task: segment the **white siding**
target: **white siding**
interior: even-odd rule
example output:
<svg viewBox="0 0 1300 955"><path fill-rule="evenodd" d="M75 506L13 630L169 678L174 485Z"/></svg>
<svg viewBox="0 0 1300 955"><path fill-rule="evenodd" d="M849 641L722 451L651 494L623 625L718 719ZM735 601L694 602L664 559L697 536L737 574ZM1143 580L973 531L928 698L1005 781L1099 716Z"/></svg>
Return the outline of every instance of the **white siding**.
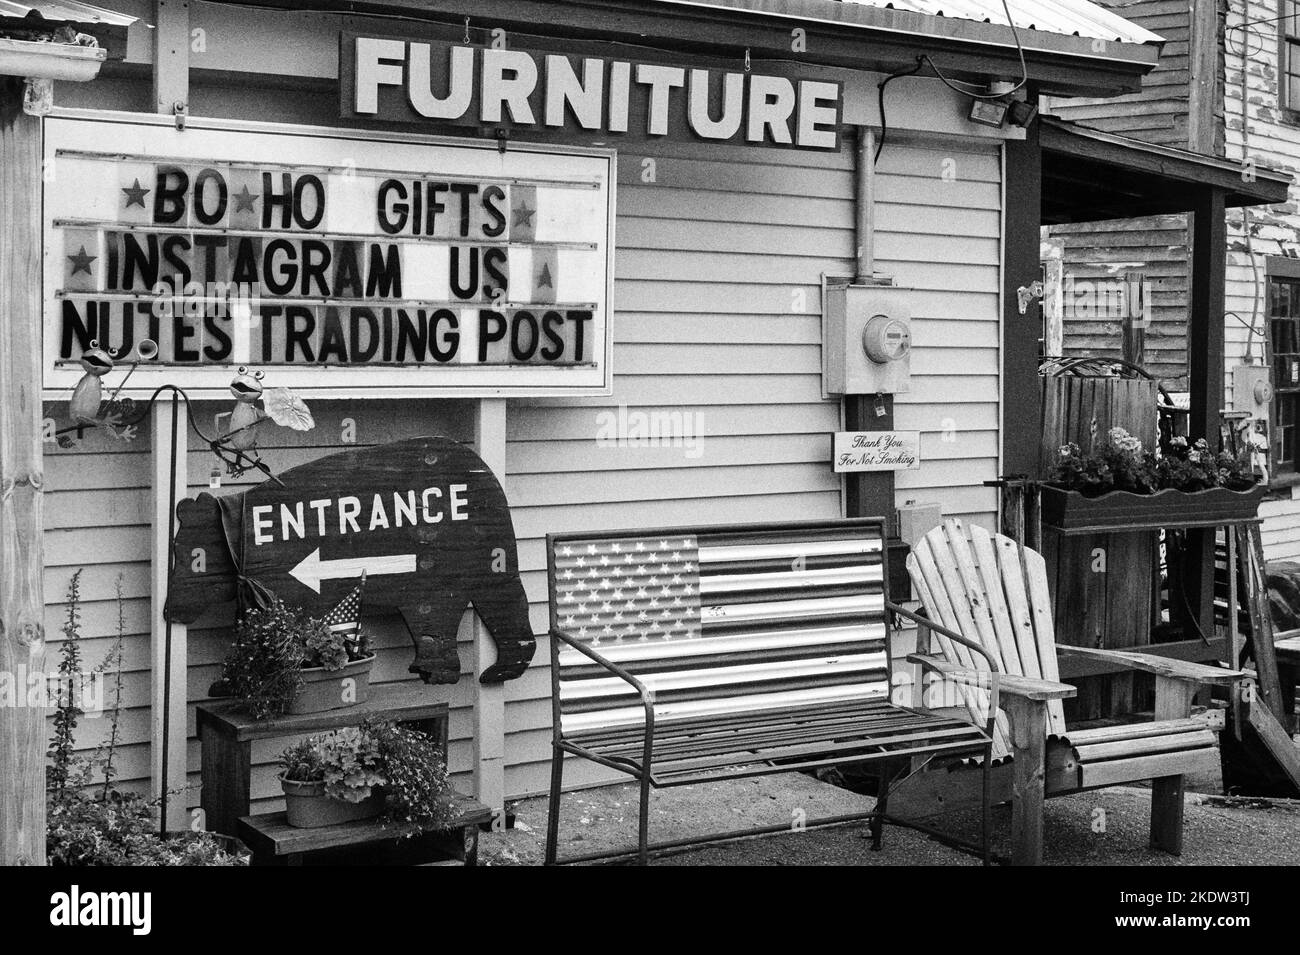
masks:
<svg viewBox="0 0 1300 955"><path fill-rule="evenodd" d="M840 482L829 467L829 434L839 427L839 402L820 395L820 281L822 273L849 274L853 267L852 152L829 157L780 151L722 150L679 145L621 153L615 304L614 394L611 398L510 404L506 489L516 516L521 565L538 634L547 626L544 534L570 530L839 516ZM965 151L891 139L878 163L877 269L916 291L912 391L897 400L896 427L922 431L922 469L899 474L898 499L938 500L951 513L992 526L997 500L980 482L997 476L998 443L1001 170L998 150ZM507 792L536 792L546 788L550 730L548 650L510 691ZM596 442L603 415L617 415L620 404L630 411L692 414L704 438L695 455L689 447L606 447ZM656 160L657 183L640 181L645 158ZM956 162L957 180L944 181L945 159ZM587 774L570 769L566 783Z"/></svg>
<svg viewBox="0 0 1300 955"><path fill-rule="evenodd" d="M1225 91L1226 157L1236 161L1248 156L1258 162L1296 175L1300 170L1300 126L1283 120L1279 111L1277 23L1280 0L1234 0L1229 9ZM1300 213L1296 212L1297 186L1293 185L1288 204L1253 208L1249 212L1255 267L1246 249L1242 210L1228 211L1228 253L1226 279L1226 311L1237 313L1248 324L1254 311L1258 330L1253 340L1253 361L1262 361L1259 333L1270 334L1265 308L1265 255L1300 255ZM1264 550L1268 559L1300 559L1300 504L1285 491L1262 505ZM1226 361L1225 391L1228 405L1232 400L1232 367L1246 360L1251 333L1246 325L1230 316L1225 321ZM1243 138L1242 107L1242 44L1231 40L1244 34L1237 26L1247 19L1257 24L1251 29L1252 43L1245 55L1245 74L1248 85L1249 122Z"/></svg>

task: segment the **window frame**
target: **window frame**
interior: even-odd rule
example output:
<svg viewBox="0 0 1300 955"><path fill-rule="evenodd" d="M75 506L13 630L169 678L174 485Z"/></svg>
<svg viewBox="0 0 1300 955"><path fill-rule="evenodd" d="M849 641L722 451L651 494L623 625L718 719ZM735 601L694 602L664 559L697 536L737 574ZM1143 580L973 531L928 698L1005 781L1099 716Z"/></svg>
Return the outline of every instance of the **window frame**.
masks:
<svg viewBox="0 0 1300 955"><path fill-rule="evenodd" d="M1296 385L1283 385L1277 373L1277 343L1274 330L1276 321L1291 321L1293 325L1293 349L1281 354L1297 356L1293 361L1300 361L1300 306L1291 310L1297 314L1290 316L1274 317L1271 307L1273 284L1284 283L1292 288L1298 305L1300 305L1300 259L1283 256L1265 256L1265 288L1264 319L1267 324L1267 361L1273 386L1273 396L1270 402L1269 437L1269 466L1270 488L1283 489L1300 485L1300 449L1295 448L1300 442L1300 373L1286 378L1296 378ZM1293 424L1288 426L1294 429L1292 459L1284 472L1279 461L1282 436L1282 401L1289 397L1296 405Z"/></svg>
<svg viewBox="0 0 1300 955"><path fill-rule="evenodd" d="M1293 75L1300 82L1300 0L1279 0L1283 9L1289 8L1289 12L1279 17L1277 22L1278 42L1278 53L1276 74L1278 85L1278 108L1285 119L1294 124L1300 124L1300 99L1292 100L1290 79ZM1297 66L1294 72L1290 69L1293 51L1296 53Z"/></svg>

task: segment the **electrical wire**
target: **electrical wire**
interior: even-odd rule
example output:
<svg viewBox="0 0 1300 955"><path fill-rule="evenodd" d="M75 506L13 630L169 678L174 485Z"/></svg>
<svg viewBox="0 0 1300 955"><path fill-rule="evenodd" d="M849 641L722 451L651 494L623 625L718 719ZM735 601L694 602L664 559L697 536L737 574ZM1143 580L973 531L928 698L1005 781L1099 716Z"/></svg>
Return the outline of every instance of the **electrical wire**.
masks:
<svg viewBox="0 0 1300 955"><path fill-rule="evenodd" d="M954 91L978 100L993 100L1002 99L1024 88L1028 80L1026 60L1019 32L1014 24L1007 0L1002 0L1002 5L1007 17L1009 27L1013 35L1020 64L1021 79L1009 90L994 94L980 92L979 87L959 81L949 80L938 68L928 54L923 54L922 58L945 85Z"/></svg>
<svg viewBox="0 0 1300 955"><path fill-rule="evenodd" d="M888 84L895 79L916 74L924 67L924 58L918 55L915 65L912 69L894 73L888 76L878 84L878 102L881 132L873 158L873 165L878 161L884 146L888 130L887 125L885 105L885 91Z"/></svg>

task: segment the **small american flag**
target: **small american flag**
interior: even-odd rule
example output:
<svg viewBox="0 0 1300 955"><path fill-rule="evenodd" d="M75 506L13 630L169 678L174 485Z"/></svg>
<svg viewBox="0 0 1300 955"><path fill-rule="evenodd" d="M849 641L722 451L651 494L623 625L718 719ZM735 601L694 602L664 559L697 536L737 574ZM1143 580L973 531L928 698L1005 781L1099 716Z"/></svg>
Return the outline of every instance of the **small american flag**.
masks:
<svg viewBox="0 0 1300 955"><path fill-rule="evenodd" d="M693 537L676 537L660 539L642 538L577 541L559 545L556 551L556 592L560 625L566 630L593 643L632 641L661 641L696 638L701 635L700 581L697 540Z"/></svg>
<svg viewBox="0 0 1300 955"><path fill-rule="evenodd" d="M355 647L360 644L361 634L361 596L365 583L365 575L363 571L360 583L334 608L325 616L323 621L333 633L342 633L346 641Z"/></svg>

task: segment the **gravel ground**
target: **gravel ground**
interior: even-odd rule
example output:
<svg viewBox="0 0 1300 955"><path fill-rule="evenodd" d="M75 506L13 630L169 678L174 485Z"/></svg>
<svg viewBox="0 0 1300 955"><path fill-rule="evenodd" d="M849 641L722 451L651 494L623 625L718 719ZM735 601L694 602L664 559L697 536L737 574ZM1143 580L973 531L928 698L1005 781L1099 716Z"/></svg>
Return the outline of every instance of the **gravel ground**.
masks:
<svg viewBox="0 0 1300 955"><path fill-rule="evenodd" d="M663 841L756 826L780 825L790 832L685 851L654 860L656 865L979 865L979 860L916 831L896 826L886 826L882 851L872 852L864 823L800 831L798 821L868 810L875 801L801 774L792 773L651 792L651 841ZM1048 800L1045 813L1045 863L1056 865L1300 865L1300 800L1233 800L1190 793L1186 799L1184 855L1175 857L1147 848L1150 794L1143 788L1118 787ZM561 804L560 857L635 846L638 795L635 786L619 785L565 794ZM480 848L480 863L494 865L536 865L542 862L546 819L545 797L519 803L514 830L484 834ZM978 836L978 813L962 813L935 820L944 831L972 841ZM993 851L1009 854L1010 808L994 810Z"/></svg>

